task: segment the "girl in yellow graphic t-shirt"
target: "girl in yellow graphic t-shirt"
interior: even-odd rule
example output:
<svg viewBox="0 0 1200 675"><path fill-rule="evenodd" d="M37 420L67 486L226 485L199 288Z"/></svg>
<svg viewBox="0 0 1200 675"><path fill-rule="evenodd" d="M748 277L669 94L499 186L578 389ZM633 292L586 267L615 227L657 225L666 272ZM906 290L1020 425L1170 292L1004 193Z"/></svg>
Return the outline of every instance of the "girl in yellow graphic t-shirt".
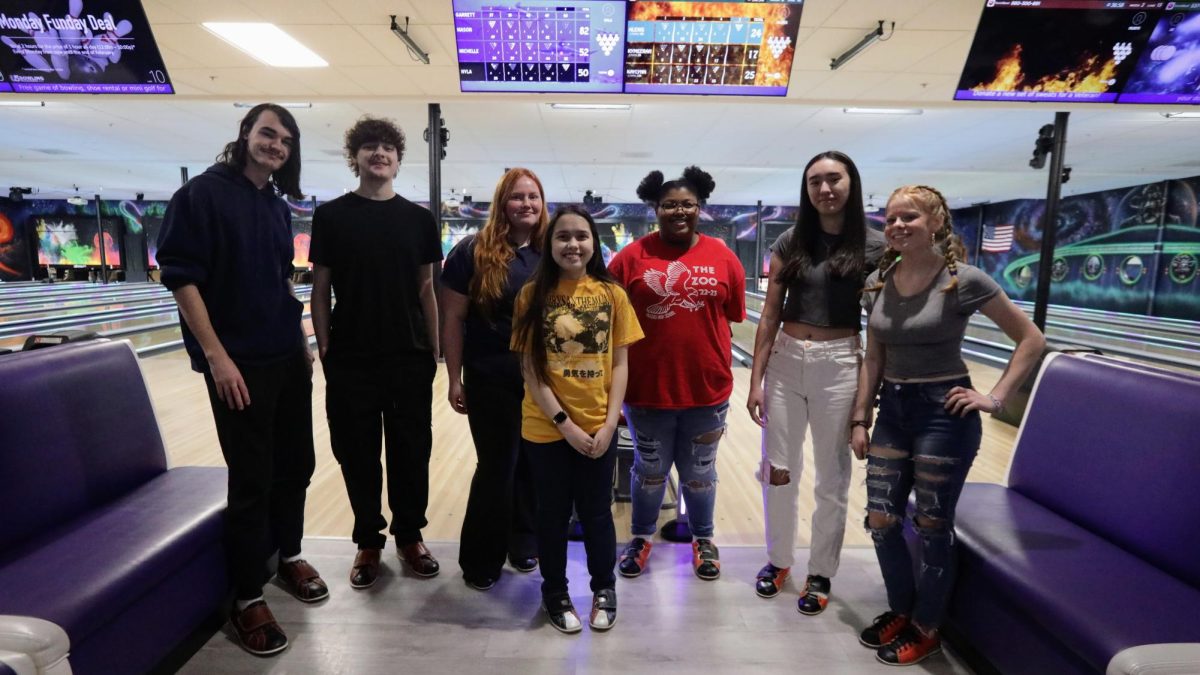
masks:
<svg viewBox="0 0 1200 675"><path fill-rule="evenodd" d="M593 599L589 623L593 630L608 630L616 621L615 566L616 544L611 505L615 434L627 382L627 346L644 336L625 292L609 274L598 252L598 233L592 217L580 207L568 206L557 211L543 238L543 256L531 280L524 286L515 303L512 349L521 352L525 392L522 413L522 439L532 466L538 499L537 525L543 601L553 627L565 633L578 633L583 627L570 599L566 574L568 524L573 506L582 525Z"/></svg>

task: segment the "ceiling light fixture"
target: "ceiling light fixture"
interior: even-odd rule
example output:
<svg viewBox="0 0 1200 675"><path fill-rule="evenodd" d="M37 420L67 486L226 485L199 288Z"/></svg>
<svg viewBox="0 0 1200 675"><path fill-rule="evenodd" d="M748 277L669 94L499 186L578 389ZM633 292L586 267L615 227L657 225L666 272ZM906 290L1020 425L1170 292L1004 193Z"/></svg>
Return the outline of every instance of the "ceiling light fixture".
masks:
<svg viewBox="0 0 1200 675"><path fill-rule="evenodd" d="M310 102L280 102L275 104L284 108L293 109L311 109L314 105ZM236 102L232 104L236 108L248 109L253 107L258 104L242 102Z"/></svg>
<svg viewBox="0 0 1200 675"><path fill-rule="evenodd" d="M45 107L45 101L0 101L0 106L7 107Z"/></svg>
<svg viewBox="0 0 1200 675"><path fill-rule="evenodd" d="M1171 119L1183 118L1185 119L1200 118L1200 112L1170 112L1161 114L1166 118Z"/></svg>
<svg viewBox="0 0 1200 675"><path fill-rule="evenodd" d="M631 110L631 104L599 104L577 103L549 103L549 108L560 110Z"/></svg>
<svg viewBox="0 0 1200 675"><path fill-rule="evenodd" d="M421 48L418 44L412 37L409 31L409 18L407 17L403 28L400 27L396 20L396 15L391 15L391 21L390 30L400 39L404 42L410 53L426 65L430 65L430 60L429 53Z"/></svg>
<svg viewBox="0 0 1200 675"><path fill-rule="evenodd" d="M268 23L240 23L204 22L203 27L235 47L267 65L284 68L302 68L325 67L329 65L324 59L274 24Z"/></svg>
<svg viewBox="0 0 1200 675"><path fill-rule="evenodd" d="M876 41L885 41L890 38L894 32L895 22L891 22L891 32L887 38L883 38L884 32L884 20L879 20L877 28L864 36L859 42L845 52L831 60L830 66L831 70L837 70L863 51L869 46Z"/></svg>
<svg viewBox="0 0 1200 675"><path fill-rule="evenodd" d="M842 111L847 114L871 114L894 115L918 115L923 114L923 109L913 108L884 108L862 107L845 107Z"/></svg>

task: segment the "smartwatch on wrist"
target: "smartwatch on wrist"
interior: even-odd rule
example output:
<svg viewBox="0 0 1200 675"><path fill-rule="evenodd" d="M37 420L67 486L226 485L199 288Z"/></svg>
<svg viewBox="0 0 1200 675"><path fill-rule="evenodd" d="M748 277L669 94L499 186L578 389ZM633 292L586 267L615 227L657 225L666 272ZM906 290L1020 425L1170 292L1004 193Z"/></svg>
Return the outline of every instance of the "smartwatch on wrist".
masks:
<svg viewBox="0 0 1200 675"><path fill-rule="evenodd" d="M557 426L559 426L566 422L569 418L567 414L564 410L560 410L552 419L553 423Z"/></svg>

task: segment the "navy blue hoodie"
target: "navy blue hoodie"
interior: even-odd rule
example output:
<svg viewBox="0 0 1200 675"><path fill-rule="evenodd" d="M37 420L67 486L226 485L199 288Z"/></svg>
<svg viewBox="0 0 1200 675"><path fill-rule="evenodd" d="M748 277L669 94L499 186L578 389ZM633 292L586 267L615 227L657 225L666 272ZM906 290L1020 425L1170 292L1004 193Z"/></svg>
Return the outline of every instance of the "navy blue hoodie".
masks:
<svg viewBox="0 0 1200 675"><path fill-rule="evenodd" d="M297 352L303 343L300 322L304 305L290 294L288 280L292 272L293 252L290 209L269 184L260 190L236 168L217 163L179 189L168 203L158 241L157 260L161 268L161 282L172 291L189 284L197 285L215 332L231 359L239 365L264 365L286 359ZM182 336L194 370L207 373L208 366L201 347L181 316Z"/></svg>

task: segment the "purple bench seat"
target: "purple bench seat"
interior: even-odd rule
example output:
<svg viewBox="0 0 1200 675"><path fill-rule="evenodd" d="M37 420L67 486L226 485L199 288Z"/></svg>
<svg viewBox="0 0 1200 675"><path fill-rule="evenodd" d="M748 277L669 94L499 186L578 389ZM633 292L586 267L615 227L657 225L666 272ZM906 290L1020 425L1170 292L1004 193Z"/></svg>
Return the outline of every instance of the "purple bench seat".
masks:
<svg viewBox="0 0 1200 675"><path fill-rule="evenodd" d="M1099 358L1055 354L1048 357L1036 383L1015 448L1006 486L971 483L964 488L955 519L959 542L959 578L949 607L948 626L1002 673L1102 673L1118 651L1145 643L1200 642L1200 539L1196 525L1200 500L1200 379Z"/></svg>
<svg viewBox="0 0 1200 675"><path fill-rule="evenodd" d="M227 471L223 468L183 467L168 470L159 431L135 355L126 342L94 342L0 357L0 406L14 413L3 422L4 445L0 450L0 511L6 514L0 522L0 614L27 615L51 621L65 629L71 641L70 662L75 673L133 673L149 671L220 607L228 589L222 540Z"/></svg>

